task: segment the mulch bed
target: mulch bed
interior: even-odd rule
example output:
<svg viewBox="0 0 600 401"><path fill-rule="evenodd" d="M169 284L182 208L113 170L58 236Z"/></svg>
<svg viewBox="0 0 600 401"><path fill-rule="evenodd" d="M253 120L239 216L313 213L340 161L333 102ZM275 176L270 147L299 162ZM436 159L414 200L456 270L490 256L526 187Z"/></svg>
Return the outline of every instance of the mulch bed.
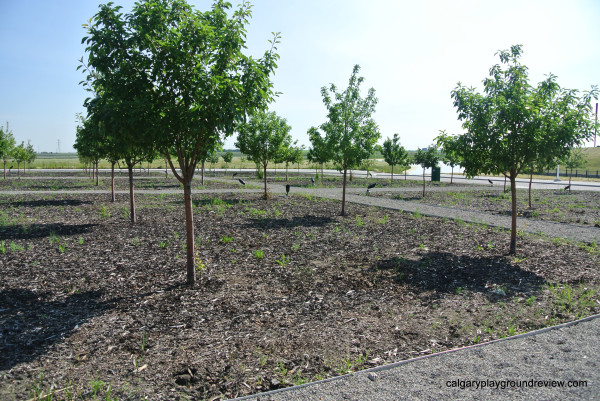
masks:
<svg viewBox="0 0 600 401"><path fill-rule="evenodd" d="M106 194L64 195L0 195L0 203L0 371L0 399L26 399L55 389L54 399L74 399L112 396L121 399L207 399L239 396L312 381L370 367L525 332L600 312L600 252L596 246L546 240L532 236L519 237L517 256L506 256L509 234L504 230L351 204L347 217L339 217L340 203L301 195L260 200L260 194L195 195L194 199L199 281L193 289L185 285L185 227L182 195L138 195L138 223L129 223L128 199L121 195L114 204Z"/></svg>

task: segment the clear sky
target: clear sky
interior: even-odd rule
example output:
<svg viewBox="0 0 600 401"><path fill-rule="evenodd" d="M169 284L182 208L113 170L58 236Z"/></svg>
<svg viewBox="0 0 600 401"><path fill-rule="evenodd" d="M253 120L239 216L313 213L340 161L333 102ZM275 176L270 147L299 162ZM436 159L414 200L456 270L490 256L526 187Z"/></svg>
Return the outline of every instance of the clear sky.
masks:
<svg viewBox="0 0 600 401"><path fill-rule="evenodd" d="M333 82L342 90L346 87L354 64L360 64L364 91L373 86L379 100L374 117L384 139L398 132L402 144L409 149L428 146L442 129L454 134L462 131L449 94L459 81L468 86L480 87L490 68L499 61L495 53L514 44L523 44L522 63L529 67L530 82L535 85L550 72L558 76L558 82L562 87L585 90L600 82L600 0L508 0L496 1L452 0L254 0L253 15L248 31L249 54L259 56L266 50L273 31L281 32L282 39L278 47L281 58L274 79L276 90L283 93L271 107L292 126L292 134L299 143L309 146L307 129L325 122L326 111L321 99L320 88ZM71 151L75 139L76 113L85 111L82 104L87 95L79 83L85 76L75 69L86 50L80 42L85 33L81 25L95 14L101 1L93 0L0 0L0 124L8 122L18 142L30 140L36 150L52 152ZM213 1L187 0L200 10L207 10ZM134 2L114 0L128 12ZM235 137L226 141L226 148L233 147Z"/></svg>

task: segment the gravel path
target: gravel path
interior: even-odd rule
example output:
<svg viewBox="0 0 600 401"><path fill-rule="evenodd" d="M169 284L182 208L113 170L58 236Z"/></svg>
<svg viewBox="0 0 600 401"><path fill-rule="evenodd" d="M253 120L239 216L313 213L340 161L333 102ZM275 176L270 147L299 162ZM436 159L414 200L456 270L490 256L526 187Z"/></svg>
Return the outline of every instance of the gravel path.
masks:
<svg viewBox="0 0 600 401"><path fill-rule="evenodd" d="M455 400L600 400L600 361L597 354L600 349L600 314L577 322L570 323L496 341L401 362L322 381L241 398L235 400L277 401L326 400Z"/></svg>

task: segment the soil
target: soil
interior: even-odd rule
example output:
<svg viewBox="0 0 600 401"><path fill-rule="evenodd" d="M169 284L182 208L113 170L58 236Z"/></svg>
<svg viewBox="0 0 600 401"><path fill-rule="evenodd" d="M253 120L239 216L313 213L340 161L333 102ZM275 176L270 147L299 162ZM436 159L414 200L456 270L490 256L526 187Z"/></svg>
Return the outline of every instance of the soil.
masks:
<svg viewBox="0 0 600 401"><path fill-rule="evenodd" d="M590 191L532 190L532 208L529 207L527 190L517 189L517 212L519 217L588 226L600 227L600 205L598 192ZM420 193L411 192L407 193L377 192L372 195L404 200L417 201L422 203L501 215L511 215L511 196L509 192L503 192L501 188L495 189L482 189L482 187L457 187L453 189L445 186L444 190L427 190L424 199Z"/></svg>
<svg viewBox="0 0 600 401"><path fill-rule="evenodd" d="M246 395L338 375L352 371L525 332L600 312L600 250L597 246L547 240L533 236L519 236L518 256L505 255L510 234L505 230L351 204L347 217L339 217L339 202L299 195L262 200L260 194L193 195L198 281L195 287L185 285L185 226L182 194L136 195L138 222L130 224L127 197L121 196L112 204L106 194L52 194L0 195L0 399L27 399L54 391L54 399L214 399Z"/></svg>

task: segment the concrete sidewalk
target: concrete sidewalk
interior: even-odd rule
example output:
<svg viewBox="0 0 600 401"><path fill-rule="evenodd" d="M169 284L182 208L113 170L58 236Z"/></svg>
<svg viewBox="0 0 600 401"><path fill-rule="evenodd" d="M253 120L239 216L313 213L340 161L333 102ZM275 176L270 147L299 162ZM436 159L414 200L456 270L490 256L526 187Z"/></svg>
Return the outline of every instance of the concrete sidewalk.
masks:
<svg viewBox="0 0 600 401"><path fill-rule="evenodd" d="M373 401L396 400L600 400L600 314L586 319L478 345L413 359L321 381L236 399L241 400L271 401L330 400L369 400Z"/></svg>

